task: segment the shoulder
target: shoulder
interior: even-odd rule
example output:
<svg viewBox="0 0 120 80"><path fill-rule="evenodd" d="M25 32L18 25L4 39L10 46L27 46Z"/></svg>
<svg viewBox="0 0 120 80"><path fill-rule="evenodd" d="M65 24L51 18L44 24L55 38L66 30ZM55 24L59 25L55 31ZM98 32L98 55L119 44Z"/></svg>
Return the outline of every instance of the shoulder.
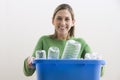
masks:
<svg viewBox="0 0 120 80"><path fill-rule="evenodd" d="M74 40L79 42L81 45L83 50L84 48L86 52L91 52L90 46L88 44L83 38L74 38Z"/></svg>
<svg viewBox="0 0 120 80"><path fill-rule="evenodd" d="M50 38L49 35L44 35L39 38L41 39L45 39Z"/></svg>
<svg viewBox="0 0 120 80"><path fill-rule="evenodd" d="M50 39L50 36L48 35L44 35L40 37L39 40L40 41L44 41Z"/></svg>

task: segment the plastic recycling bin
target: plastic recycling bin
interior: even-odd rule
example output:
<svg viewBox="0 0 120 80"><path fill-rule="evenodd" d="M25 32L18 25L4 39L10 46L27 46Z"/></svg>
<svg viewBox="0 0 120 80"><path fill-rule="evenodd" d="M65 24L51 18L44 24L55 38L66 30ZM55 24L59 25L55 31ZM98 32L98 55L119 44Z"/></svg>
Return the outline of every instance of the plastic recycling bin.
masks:
<svg viewBox="0 0 120 80"><path fill-rule="evenodd" d="M61 60L63 59L59 60L45 59L35 59L33 62L33 64L36 68L37 80L100 80L101 68L104 64L105 66L105 61L103 60Z"/></svg>

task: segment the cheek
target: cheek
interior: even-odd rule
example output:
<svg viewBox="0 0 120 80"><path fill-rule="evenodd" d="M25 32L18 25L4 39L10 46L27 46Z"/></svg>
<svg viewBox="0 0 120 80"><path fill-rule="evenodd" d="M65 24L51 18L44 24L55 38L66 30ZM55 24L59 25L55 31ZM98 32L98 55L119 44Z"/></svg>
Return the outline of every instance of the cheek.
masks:
<svg viewBox="0 0 120 80"><path fill-rule="evenodd" d="M68 23L68 24L67 28L71 28L73 26L72 23Z"/></svg>
<svg viewBox="0 0 120 80"><path fill-rule="evenodd" d="M54 26L57 26L61 24L58 22L54 22Z"/></svg>

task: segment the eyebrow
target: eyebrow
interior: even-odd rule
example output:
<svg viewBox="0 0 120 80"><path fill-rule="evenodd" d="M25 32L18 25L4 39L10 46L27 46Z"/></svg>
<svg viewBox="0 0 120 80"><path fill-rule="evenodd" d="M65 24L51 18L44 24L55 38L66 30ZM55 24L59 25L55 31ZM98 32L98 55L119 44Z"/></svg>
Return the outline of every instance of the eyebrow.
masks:
<svg viewBox="0 0 120 80"><path fill-rule="evenodd" d="M67 16L65 16L65 18L70 18ZM60 17L61 19L61 16L56 16L59 18Z"/></svg>

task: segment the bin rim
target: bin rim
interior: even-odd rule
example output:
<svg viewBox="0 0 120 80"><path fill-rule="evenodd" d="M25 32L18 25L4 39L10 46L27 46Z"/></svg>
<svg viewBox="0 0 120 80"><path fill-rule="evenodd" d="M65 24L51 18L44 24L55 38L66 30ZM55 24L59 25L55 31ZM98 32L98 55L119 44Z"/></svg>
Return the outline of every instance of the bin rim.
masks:
<svg viewBox="0 0 120 80"><path fill-rule="evenodd" d="M34 66L39 63L42 64L94 64L105 65L105 60L94 60L80 59L73 60L63 59L35 59L35 61L34 59L32 63Z"/></svg>

